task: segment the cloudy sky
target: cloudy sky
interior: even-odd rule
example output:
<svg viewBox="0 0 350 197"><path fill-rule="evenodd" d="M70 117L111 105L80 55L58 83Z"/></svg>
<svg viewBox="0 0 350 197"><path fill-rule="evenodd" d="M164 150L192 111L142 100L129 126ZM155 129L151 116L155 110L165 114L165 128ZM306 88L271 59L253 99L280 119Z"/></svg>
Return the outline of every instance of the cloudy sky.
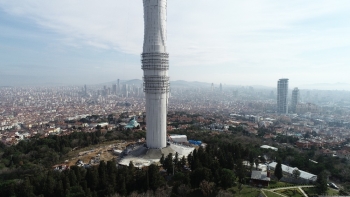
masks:
<svg viewBox="0 0 350 197"><path fill-rule="evenodd" d="M168 0L168 51L170 55L170 73L171 80L199 81L237 85L253 85L276 86L278 78L290 78L290 87L298 86L302 88L310 84L328 83L330 87L335 89L350 85L350 0L295 0L291 1L259 0ZM92 84L124 79L142 79L140 59L143 41L143 13L141 0L25 0L0 0L0 85L12 85L44 83L61 84Z"/></svg>

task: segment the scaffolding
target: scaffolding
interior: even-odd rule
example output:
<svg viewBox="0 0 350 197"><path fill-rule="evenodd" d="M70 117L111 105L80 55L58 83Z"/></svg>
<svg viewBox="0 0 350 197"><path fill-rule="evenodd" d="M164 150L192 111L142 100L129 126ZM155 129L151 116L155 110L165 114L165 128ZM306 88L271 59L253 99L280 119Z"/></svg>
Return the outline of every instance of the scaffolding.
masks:
<svg viewBox="0 0 350 197"><path fill-rule="evenodd" d="M169 77L165 76L159 76L153 75L151 76L145 76L143 77L144 83L144 92L154 94L164 93L168 93L170 84L169 81Z"/></svg>
<svg viewBox="0 0 350 197"><path fill-rule="evenodd" d="M169 60L168 62L169 54L167 53L143 53L142 55L141 53L142 61L142 69L145 70L168 70L169 68Z"/></svg>

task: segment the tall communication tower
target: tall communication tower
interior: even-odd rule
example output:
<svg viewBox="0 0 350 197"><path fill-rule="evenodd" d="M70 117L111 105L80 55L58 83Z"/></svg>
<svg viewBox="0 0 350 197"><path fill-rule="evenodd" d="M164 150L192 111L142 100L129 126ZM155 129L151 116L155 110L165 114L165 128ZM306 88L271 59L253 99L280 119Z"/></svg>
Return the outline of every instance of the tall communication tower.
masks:
<svg viewBox="0 0 350 197"><path fill-rule="evenodd" d="M144 40L142 58L142 68L144 72L144 89L146 100L146 123L147 127L146 142L148 148L159 149L166 147L166 125L169 86L169 80L168 73L169 65L168 61L169 55L166 49L166 44L167 34L166 30L167 12L167 0L143 0L144 14Z"/></svg>

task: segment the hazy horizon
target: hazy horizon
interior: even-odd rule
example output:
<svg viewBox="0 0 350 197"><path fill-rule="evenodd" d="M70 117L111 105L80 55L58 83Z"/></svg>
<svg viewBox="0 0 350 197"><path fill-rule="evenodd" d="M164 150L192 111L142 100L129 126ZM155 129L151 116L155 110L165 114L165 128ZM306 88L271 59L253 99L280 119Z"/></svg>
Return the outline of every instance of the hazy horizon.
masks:
<svg viewBox="0 0 350 197"><path fill-rule="evenodd" d="M50 86L54 87L75 86L81 86L85 85L90 86L102 86L106 85L108 86L117 83L117 79L112 81L107 81L96 83L81 83L77 82L72 84L70 83L60 83L48 82L50 83L39 82L32 78L31 83L23 84L24 83L19 83L11 85L0 85L0 89L2 87L43 87ZM325 90L346 91L350 91L349 84L326 84L304 84L298 87L299 89L304 90ZM179 79L181 80L170 81L170 85L177 82L184 82L184 88L187 85L193 85L190 87L199 87L203 88L204 87L211 88L212 83L208 82L200 81L188 81ZM256 84L252 85L232 84L228 84L224 83L222 87L249 87L249 86L258 88L277 89L277 84L274 86L267 86ZM142 79L120 79L120 84L129 83L131 82L129 81L140 80L142 83ZM214 83L214 87L219 88L220 83ZM289 86L290 91L297 86ZM191 84L196 82L196 85Z"/></svg>
<svg viewBox="0 0 350 197"><path fill-rule="evenodd" d="M167 45L170 56L170 66L169 75L171 80L197 81L218 84L276 87L279 78L289 78L289 87L308 89L350 90L350 78L348 77L350 58L350 22L349 1L283 1L279 2L266 0L238 1L227 0L217 1L202 1L168 0L168 36ZM0 86L40 84L94 84L105 83L119 79L141 79L142 75L140 58L143 42L143 10L141 1L117 1L107 0L103 3L92 1L56 1L31 1L27 0L21 1L0 0Z"/></svg>

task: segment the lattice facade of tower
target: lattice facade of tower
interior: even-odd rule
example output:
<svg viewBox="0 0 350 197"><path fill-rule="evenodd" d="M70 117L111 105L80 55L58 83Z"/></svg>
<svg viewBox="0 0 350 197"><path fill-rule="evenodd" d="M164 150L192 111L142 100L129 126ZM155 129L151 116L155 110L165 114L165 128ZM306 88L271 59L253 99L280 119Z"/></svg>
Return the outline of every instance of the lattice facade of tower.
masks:
<svg viewBox="0 0 350 197"><path fill-rule="evenodd" d="M299 101L300 97L299 89L297 87L293 89L292 94L291 109L292 112L295 113L296 113L296 108Z"/></svg>
<svg viewBox="0 0 350 197"><path fill-rule="evenodd" d="M167 9L167 0L143 0L144 12L144 21L145 25L144 32L144 37L143 52L141 56L142 68L144 72L143 81L144 79L144 89L146 100L146 125L147 127L146 142L148 148L159 149L166 147L166 124L168 100L169 88L169 79L168 75L169 63L168 61L169 55L166 50L166 31Z"/></svg>
<svg viewBox="0 0 350 197"><path fill-rule="evenodd" d="M288 105L287 101L288 89L288 79L279 79L277 86L277 113L282 114L287 114L288 112Z"/></svg>

